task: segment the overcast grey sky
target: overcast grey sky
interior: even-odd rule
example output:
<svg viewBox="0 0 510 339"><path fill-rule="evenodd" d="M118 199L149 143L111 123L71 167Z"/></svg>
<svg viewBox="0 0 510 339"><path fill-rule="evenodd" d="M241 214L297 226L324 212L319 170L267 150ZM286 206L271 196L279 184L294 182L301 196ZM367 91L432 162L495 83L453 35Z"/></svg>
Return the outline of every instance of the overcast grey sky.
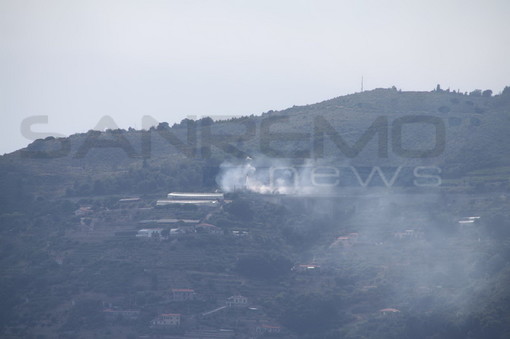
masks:
<svg viewBox="0 0 510 339"><path fill-rule="evenodd" d="M246 115L311 103L359 91L361 75L365 80L365 89L396 86L404 90L432 90L439 82L442 87L461 90L490 89L497 93L510 83L510 2L505 0L473 1L442 0L413 1L407 0L383 1L270 0L236 1L204 0L200 1L56 0L0 0L0 155L25 146L32 141L21 135L20 124L27 116L48 115L49 123L35 126L34 131L67 135L93 129L104 115L110 115L120 128L142 128L142 115L149 115L159 121L177 122L190 115Z"/></svg>

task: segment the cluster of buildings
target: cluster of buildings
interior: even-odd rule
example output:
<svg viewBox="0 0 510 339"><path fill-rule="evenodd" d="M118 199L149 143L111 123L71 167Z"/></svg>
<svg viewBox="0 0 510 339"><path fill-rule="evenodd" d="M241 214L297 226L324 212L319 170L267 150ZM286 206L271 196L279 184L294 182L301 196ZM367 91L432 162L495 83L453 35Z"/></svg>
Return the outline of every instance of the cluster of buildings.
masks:
<svg viewBox="0 0 510 339"><path fill-rule="evenodd" d="M168 211L162 209L152 210L149 206L149 202L136 197L124 197L118 200L114 208L107 208L95 209L91 206L82 206L74 212L75 216L88 219L93 216L99 219L113 216L110 220L115 220L120 225L117 215L129 215L126 225L116 227L123 230L123 236L135 237L139 239L149 239L162 240L186 235L201 234L214 236L219 235L225 235L230 236L238 242L242 242L251 235L251 231L241 228L229 229L228 235L224 229L207 222L208 217L202 218L206 215L211 216L213 211L210 207L219 208L230 201L225 201L224 193L191 193L171 192L163 199L157 200L156 207L175 206L175 210L170 211L173 215L169 217L165 215ZM126 305L126 309L103 303L103 308L99 311L106 321L119 323L142 322L157 334L170 333L186 333L190 338L196 330L194 326L198 318L205 317L199 313L192 314L189 310L199 306L192 302L198 299L205 300L204 296L197 294L195 290L182 285L166 291L163 302L174 306L167 309L133 309ZM244 328L249 328L250 333L255 337L271 334L281 333L282 328L268 319L255 307L250 307L249 298L240 294L226 295L218 299L218 309L230 310L226 316L231 316L235 310L244 310L239 312L239 322L243 323ZM231 338L234 334L234 330L214 329L218 332L229 331ZM138 214L125 212L136 210L149 210ZM131 225L132 221L138 222L138 227L134 230ZM198 206L198 210L185 208L188 206ZM137 219L138 215L144 215L145 220Z"/></svg>
<svg viewBox="0 0 510 339"><path fill-rule="evenodd" d="M176 215L169 218L157 218L166 212L163 210L156 210L153 215L145 220L138 221L139 226L136 232L136 238L164 240L169 238L196 234L213 235L226 235L225 230L205 221L210 218L201 219L198 215L211 215L211 207L221 207L225 201L223 193L190 193L172 192L164 199L157 200L156 206L160 207L169 206L176 206ZM186 286L175 286L180 288L172 288L165 302L183 304L173 304L175 308L164 309L152 314L152 320L147 319L147 325L152 329L167 333L185 333L190 336L193 331L193 325L199 317L205 317L203 313L199 314L188 314L182 311L189 308L187 303L204 298L193 289ZM247 297L240 294L235 294L228 297L221 298L218 307L206 314L215 313L222 310L245 308L250 315L242 317L244 325L250 328L250 332L256 337L268 334L277 334L281 332L282 328L264 317L256 311L249 311L249 301ZM124 310L110 307L102 310L107 320L112 321L133 321L145 317L140 317L140 310ZM241 241L250 235L249 230L235 229L229 231L229 235ZM118 202L127 208L139 204L140 198L123 198ZM203 213L196 213L194 209L187 209L186 206L194 206L199 207L198 211ZM311 264L308 268L313 266L318 270L320 265ZM85 209L77 213L91 213ZM133 236L133 230L129 236ZM223 331L221 328L216 331Z"/></svg>
<svg viewBox="0 0 510 339"><path fill-rule="evenodd" d="M200 223L200 220L190 219L176 219L166 218L168 219L144 220L140 221L140 224L147 225L155 225L159 227L151 228L142 228L137 232L136 237L143 238L151 238L158 237L161 239L165 239L189 233L202 233L222 235L224 230L216 226L206 223ZM161 199L156 201L156 206L176 206L181 207L191 205L201 207L219 207L224 200L224 194L216 192L214 193L192 193L172 192L167 195L167 199ZM167 231L160 226L170 226ZM172 226L180 226L178 227L170 227Z"/></svg>

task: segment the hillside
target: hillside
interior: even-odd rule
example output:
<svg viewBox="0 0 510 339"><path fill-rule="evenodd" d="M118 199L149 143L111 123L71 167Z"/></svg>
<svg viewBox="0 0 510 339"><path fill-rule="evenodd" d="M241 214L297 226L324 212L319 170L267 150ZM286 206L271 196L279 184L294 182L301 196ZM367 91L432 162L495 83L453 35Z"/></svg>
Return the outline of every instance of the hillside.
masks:
<svg viewBox="0 0 510 339"><path fill-rule="evenodd" d="M283 111L266 113L259 117L242 117L214 123L208 118L197 121L185 120L171 127L164 123L149 131L117 130L102 133L91 131L60 139L37 140L25 149L3 156L0 164L3 172L16 173L34 182L33 188L48 183L45 192L63 188L84 180L91 181L123 175L128 171L141 169L144 164L171 172L177 166L197 166L198 172L204 168L216 168L225 159L243 159L247 156L291 159L297 162L310 158L330 163L375 166L421 165L436 164L455 177L467 175L472 171L508 166L509 138L507 131L510 102L507 92L497 96L466 95L444 91L436 92L402 92L390 89L380 89L337 98L311 105L295 107ZM345 141L345 146L338 146L331 132ZM52 185L56 181L64 185ZM166 191L175 189L167 186Z"/></svg>
<svg viewBox="0 0 510 339"><path fill-rule="evenodd" d="M221 121L205 118L198 121L185 120L173 126L163 123L148 130L124 130L90 131L58 139L36 140L26 148L0 157L0 219L1 283L0 332L3 337L46 338L138 338L242 338L265 337L300 338L506 338L510 334L510 291L507 282L510 277L510 214L507 207L510 196L510 87L499 95L474 92L469 95L447 91L405 92L392 88L353 94L314 104ZM167 196L171 192L219 192L214 198L196 194Z"/></svg>

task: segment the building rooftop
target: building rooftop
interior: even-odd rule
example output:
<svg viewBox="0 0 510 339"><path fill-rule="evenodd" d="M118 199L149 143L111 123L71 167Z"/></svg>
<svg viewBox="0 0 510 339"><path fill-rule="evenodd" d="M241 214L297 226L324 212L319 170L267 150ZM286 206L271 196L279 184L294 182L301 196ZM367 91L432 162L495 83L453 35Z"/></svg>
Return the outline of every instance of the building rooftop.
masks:
<svg viewBox="0 0 510 339"><path fill-rule="evenodd" d="M156 205L159 206L175 204L175 205L182 204L206 205L213 206L218 204L218 201L214 200L178 200L164 199L160 199L159 201L158 199Z"/></svg>
<svg viewBox="0 0 510 339"><path fill-rule="evenodd" d="M392 308L387 308L379 310L379 312L394 312L392 313L401 312L398 309Z"/></svg>
<svg viewBox="0 0 510 339"><path fill-rule="evenodd" d="M167 195L168 198L173 199L185 199L194 198L215 199L223 199L224 195L223 193L210 193L204 192L200 193L186 192L172 192Z"/></svg>

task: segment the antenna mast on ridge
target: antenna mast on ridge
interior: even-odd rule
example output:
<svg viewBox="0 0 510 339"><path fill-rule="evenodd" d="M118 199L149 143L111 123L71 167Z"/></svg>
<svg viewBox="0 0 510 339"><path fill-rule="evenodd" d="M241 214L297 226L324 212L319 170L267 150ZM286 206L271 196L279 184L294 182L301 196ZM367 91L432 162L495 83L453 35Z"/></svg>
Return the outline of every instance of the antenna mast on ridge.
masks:
<svg viewBox="0 0 510 339"><path fill-rule="evenodd" d="M361 92L363 92L363 75L361 78Z"/></svg>

